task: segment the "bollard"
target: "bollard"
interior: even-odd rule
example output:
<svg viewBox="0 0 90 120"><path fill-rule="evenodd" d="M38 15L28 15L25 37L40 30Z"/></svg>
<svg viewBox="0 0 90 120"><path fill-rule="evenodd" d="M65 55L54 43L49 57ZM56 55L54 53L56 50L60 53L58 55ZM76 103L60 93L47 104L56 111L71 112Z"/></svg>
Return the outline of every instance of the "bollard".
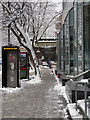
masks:
<svg viewBox="0 0 90 120"><path fill-rule="evenodd" d="M57 74L57 86L59 83L59 74Z"/></svg>
<svg viewBox="0 0 90 120"><path fill-rule="evenodd" d="M85 83L85 118L87 118L87 83Z"/></svg>
<svg viewBox="0 0 90 120"><path fill-rule="evenodd" d="M77 110L77 83L75 83L75 98L76 108L76 112Z"/></svg>
<svg viewBox="0 0 90 120"><path fill-rule="evenodd" d="M49 74L53 75L54 74L53 71L53 66L51 64L51 73Z"/></svg>

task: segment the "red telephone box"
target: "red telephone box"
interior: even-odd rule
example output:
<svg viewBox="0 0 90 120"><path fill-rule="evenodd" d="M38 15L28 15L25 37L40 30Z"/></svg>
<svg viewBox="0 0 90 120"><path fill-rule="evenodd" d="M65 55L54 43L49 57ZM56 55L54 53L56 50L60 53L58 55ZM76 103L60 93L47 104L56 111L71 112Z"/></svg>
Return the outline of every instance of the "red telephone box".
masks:
<svg viewBox="0 0 90 120"><path fill-rule="evenodd" d="M19 47L17 46L3 46L2 49L2 87L20 87L19 72L19 56L20 52L19 51Z"/></svg>
<svg viewBox="0 0 90 120"><path fill-rule="evenodd" d="M29 60L28 53L25 49L24 51L20 51L20 79L27 79L28 78L29 80Z"/></svg>

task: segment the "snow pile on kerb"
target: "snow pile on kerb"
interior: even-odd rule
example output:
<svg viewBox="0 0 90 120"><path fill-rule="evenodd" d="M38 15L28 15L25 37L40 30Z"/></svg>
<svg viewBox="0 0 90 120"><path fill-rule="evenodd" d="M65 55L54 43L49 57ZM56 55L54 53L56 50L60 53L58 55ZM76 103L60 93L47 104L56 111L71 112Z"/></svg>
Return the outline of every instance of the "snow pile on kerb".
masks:
<svg viewBox="0 0 90 120"><path fill-rule="evenodd" d="M1 88L0 90L1 90L8 93L13 93L17 92L22 88L15 87L17 88L12 88L6 87L8 88Z"/></svg>
<svg viewBox="0 0 90 120"><path fill-rule="evenodd" d="M29 81L26 82L29 84L34 84L41 83L42 80L41 79L39 76L35 76L35 78Z"/></svg>
<svg viewBox="0 0 90 120"><path fill-rule="evenodd" d="M67 107L69 111L69 113L73 120L79 118L77 119L83 120L83 117L80 113L79 108L76 112L76 104L75 103L71 103L67 105Z"/></svg>
<svg viewBox="0 0 90 120"><path fill-rule="evenodd" d="M34 78L30 80L26 79L21 80L21 87L19 89L18 87L14 88L6 87L8 88L1 88L0 90L1 90L8 93L13 93L18 92L25 87L31 84L36 84L41 83L42 80L41 79L39 76L35 76L35 75L31 77Z"/></svg>
<svg viewBox="0 0 90 120"><path fill-rule="evenodd" d="M34 72L34 69L30 69L29 72L30 73Z"/></svg>
<svg viewBox="0 0 90 120"><path fill-rule="evenodd" d="M59 95L63 95L63 96L67 102L68 104L69 102L67 96L65 92L65 86L62 86L62 83L60 81L59 84L54 86L54 90L57 90L58 94ZM56 81L57 79L56 74L55 76Z"/></svg>

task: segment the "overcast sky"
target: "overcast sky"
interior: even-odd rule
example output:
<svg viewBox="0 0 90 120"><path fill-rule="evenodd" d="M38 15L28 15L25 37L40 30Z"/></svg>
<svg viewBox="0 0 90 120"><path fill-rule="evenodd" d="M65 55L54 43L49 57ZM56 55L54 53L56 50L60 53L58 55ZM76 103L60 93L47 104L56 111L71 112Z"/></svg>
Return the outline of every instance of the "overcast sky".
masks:
<svg viewBox="0 0 90 120"><path fill-rule="evenodd" d="M56 10L60 11L61 9L62 11L62 0L51 0L49 1L53 2L57 4Z"/></svg>
<svg viewBox="0 0 90 120"><path fill-rule="evenodd" d="M63 0L50 0L50 1L58 3L62 1Z"/></svg>

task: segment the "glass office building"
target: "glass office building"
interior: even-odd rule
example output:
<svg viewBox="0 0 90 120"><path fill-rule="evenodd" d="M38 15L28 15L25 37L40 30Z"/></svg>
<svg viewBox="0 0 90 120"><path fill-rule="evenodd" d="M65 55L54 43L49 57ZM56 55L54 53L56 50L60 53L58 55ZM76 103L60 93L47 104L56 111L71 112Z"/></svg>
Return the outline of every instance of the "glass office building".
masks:
<svg viewBox="0 0 90 120"><path fill-rule="evenodd" d="M59 34L59 35L58 39L60 43L58 48L60 52L60 60L59 62L60 70L66 74L69 74L76 75L80 73L89 69L90 69L90 11L90 4L89 0L88 0L81 2L80 1L78 2L75 0L74 1L72 7L69 9L63 9L63 11L66 10L65 12L67 13L65 17L64 18L62 28ZM84 77L90 77L90 73L89 73ZM67 7L64 2L64 8L65 6Z"/></svg>

